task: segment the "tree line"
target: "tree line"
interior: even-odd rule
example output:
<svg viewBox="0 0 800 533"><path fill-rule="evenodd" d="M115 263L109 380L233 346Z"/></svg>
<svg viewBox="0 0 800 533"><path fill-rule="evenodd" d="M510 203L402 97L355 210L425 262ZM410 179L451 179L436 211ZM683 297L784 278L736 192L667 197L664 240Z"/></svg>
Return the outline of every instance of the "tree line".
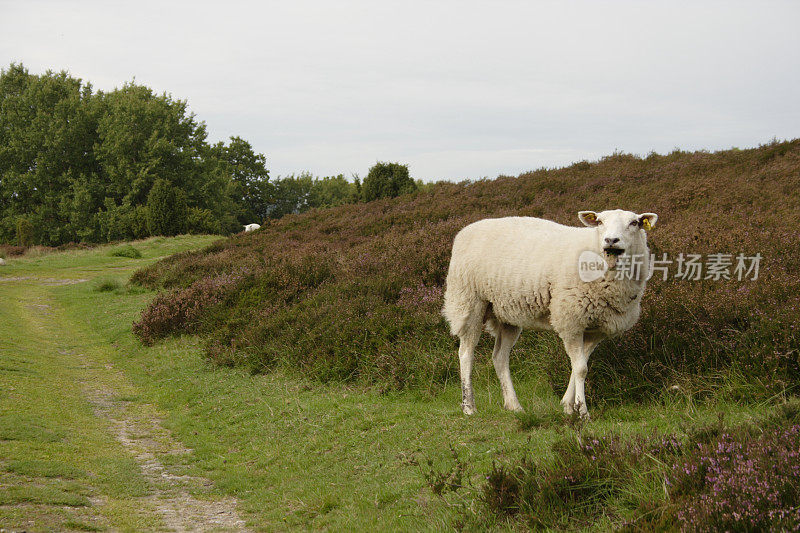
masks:
<svg viewBox="0 0 800 533"><path fill-rule="evenodd" d="M407 166L396 163L377 163L363 180L349 180L342 175L319 177L304 173L271 180L264 155L254 151L250 143L235 135L226 142L208 143L206 125L188 110L186 102L131 82L110 92L94 91L91 85L64 72L32 75L22 64L13 64L0 72L0 243L57 245L69 242L102 242L190 232L224 234L240 231L243 225L310 209L397 195L416 190L421 185L410 177Z"/></svg>

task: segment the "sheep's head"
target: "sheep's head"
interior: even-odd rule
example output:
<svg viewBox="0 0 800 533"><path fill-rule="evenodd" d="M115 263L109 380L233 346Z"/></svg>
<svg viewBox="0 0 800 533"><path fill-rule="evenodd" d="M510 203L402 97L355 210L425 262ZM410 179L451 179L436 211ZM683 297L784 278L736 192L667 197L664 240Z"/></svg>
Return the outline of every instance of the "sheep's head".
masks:
<svg viewBox="0 0 800 533"><path fill-rule="evenodd" d="M616 262L616 257L626 252L631 254L644 253L642 244L646 242L645 231L653 228L658 218L658 214L652 213L637 214L629 211L616 209L597 213L593 211L580 211L578 217L585 226L596 228L599 248L602 248L611 268Z"/></svg>

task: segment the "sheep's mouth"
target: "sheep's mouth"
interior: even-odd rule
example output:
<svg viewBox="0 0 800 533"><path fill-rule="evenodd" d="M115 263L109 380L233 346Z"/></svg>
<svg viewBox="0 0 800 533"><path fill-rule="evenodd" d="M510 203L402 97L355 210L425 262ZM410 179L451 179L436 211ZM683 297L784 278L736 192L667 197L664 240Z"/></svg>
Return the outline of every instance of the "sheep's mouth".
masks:
<svg viewBox="0 0 800 533"><path fill-rule="evenodd" d="M621 248L611 247L606 247L608 248L604 248L604 252L608 255L615 256L615 257L620 255L624 253L626 251L625 250Z"/></svg>

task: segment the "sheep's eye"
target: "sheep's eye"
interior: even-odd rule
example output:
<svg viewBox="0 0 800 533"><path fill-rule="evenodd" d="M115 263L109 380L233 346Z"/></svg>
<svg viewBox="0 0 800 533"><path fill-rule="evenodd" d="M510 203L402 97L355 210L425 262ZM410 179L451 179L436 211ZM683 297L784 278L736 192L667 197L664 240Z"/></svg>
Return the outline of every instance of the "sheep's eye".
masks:
<svg viewBox="0 0 800 533"><path fill-rule="evenodd" d="M638 226L638 222L639 221L635 220L630 223L630 226Z"/></svg>
<svg viewBox="0 0 800 533"><path fill-rule="evenodd" d="M604 224L603 223L603 221L601 220L597 220L597 224L600 225Z"/></svg>

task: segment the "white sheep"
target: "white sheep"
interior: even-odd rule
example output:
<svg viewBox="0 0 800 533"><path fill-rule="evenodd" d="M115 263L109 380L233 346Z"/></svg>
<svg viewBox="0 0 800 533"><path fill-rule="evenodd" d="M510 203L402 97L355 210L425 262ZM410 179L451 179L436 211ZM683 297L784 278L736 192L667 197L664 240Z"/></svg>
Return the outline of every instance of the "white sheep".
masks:
<svg viewBox="0 0 800 533"><path fill-rule="evenodd" d="M563 341L572 369L569 384L561 402L566 413L570 414L577 410L582 417L588 417L584 389L588 358L602 340L625 332L638 321L650 260L645 231L653 227L658 217L653 213L638 214L620 209L600 212L580 211L578 217L586 227L571 227L532 217L512 217L482 220L466 226L455 236L446 284L443 313L460 342L459 351L463 412L469 415L475 412L471 375L475 348L484 326L496 338L492 358L501 385L505 408L515 411L523 411L514 391L509 368L509 355L523 328L555 331Z"/></svg>
<svg viewBox="0 0 800 533"><path fill-rule="evenodd" d="M6 265L6 264L5 260L1 257L0 258L0 266L2 266Z"/></svg>
<svg viewBox="0 0 800 533"><path fill-rule="evenodd" d="M256 223L252 223L244 226L244 232L249 232L254 231L260 229L260 225Z"/></svg>

